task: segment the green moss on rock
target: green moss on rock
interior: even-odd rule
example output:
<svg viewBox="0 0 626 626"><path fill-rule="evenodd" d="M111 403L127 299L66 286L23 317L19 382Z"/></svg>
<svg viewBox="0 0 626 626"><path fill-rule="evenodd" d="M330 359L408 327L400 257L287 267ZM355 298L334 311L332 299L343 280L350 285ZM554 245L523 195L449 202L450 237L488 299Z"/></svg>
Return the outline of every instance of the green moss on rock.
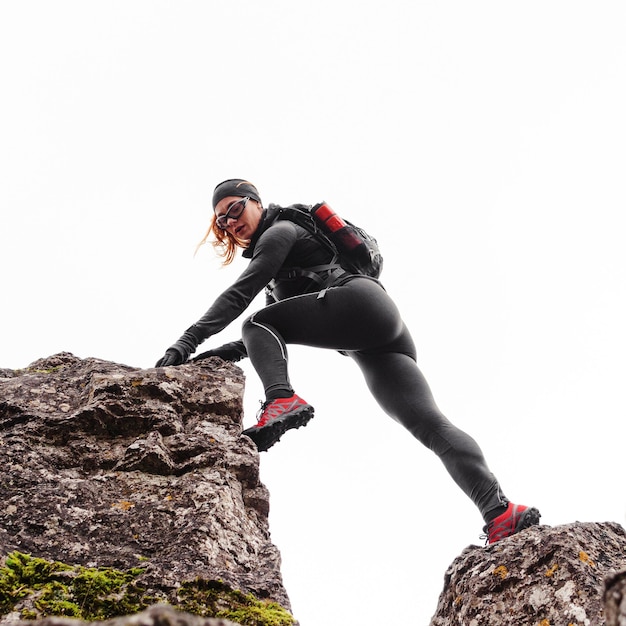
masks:
<svg viewBox="0 0 626 626"><path fill-rule="evenodd" d="M244 626L292 626L295 622L294 616L276 602L259 600L252 594L232 589L227 585L218 581L209 581L198 579L193 582L184 583L178 591L178 602L177 609L205 617L213 617L227 619Z"/></svg>
<svg viewBox="0 0 626 626"><path fill-rule="evenodd" d="M163 598L156 598L147 595L145 590L136 584L135 580L145 570L136 567L125 572L109 568L90 568L69 565L56 561L50 561L13 551L6 557L4 567L0 568L0 616L19 609L21 619L32 620L50 616L64 616L89 621L96 621L143 611L156 601L163 602ZM228 619L243 626L291 626L296 623L291 613L277 603L258 599L252 594L233 589L220 581L197 580L183 583L177 591L175 601L171 604L176 609L201 616Z"/></svg>
<svg viewBox="0 0 626 626"><path fill-rule="evenodd" d="M145 597L143 589L132 582L144 570L137 568L124 572L109 568L88 568L80 566L71 566L55 561L50 561L13 551L6 557L4 567L0 568L0 614L6 614L14 610L17 604L27 604L21 611L21 619L36 619L52 615L74 617L88 621L101 620L120 615L135 613L147 608L152 602L152 598Z"/></svg>

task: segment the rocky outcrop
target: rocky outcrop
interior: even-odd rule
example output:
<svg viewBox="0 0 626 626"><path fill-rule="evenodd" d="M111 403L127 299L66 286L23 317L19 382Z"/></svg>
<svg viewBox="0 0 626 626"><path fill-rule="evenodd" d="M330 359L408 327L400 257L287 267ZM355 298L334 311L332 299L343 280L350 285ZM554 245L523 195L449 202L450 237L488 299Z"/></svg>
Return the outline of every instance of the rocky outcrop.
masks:
<svg viewBox="0 0 626 626"><path fill-rule="evenodd" d="M23 370L0 370L0 450L3 463L0 479L0 625L26 619L50 626L74 626L103 619L108 626L289 626L295 623L280 572L280 554L270 539L268 523L269 495L259 479L259 455L251 440L241 435L243 375L239 367L215 358L184 366L143 370L96 359L80 359L66 352L36 362ZM449 567L431 626L531 625L536 626L623 626L626 622L626 531L617 523L578 523L552 528L539 525L490 546L469 546Z"/></svg>
<svg viewBox="0 0 626 626"><path fill-rule="evenodd" d="M503 624L545 626L616 626L626 624L626 604L623 599L626 558L626 531L617 523L576 523L557 527L537 526L487 547L470 546L453 562L446 573L444 588L431 626L475 626Z"/></svg>
<svg viewBox="0 0 626 626"><path fill-rule="evenodd" d="M72 605L71 582L106 571L126 578L114 593L131 593L135 610L161 601L211 617L228 616L245 605L258 612L264 607L287 614L290 604L280 576L280 553L271 542L268 525L269 495L259 479L259 457L253 442L241 435L243 375L237 366L217 359L176 367L144 370L95 359L80 359L66 352L36 362L23 370L0 370L0 447L3 463L0 485L0 554L3 558L0 584L16 583L9 589L0 590L0 605L6 621L21 615L36 619L51 609L41 598L57 585L65 586L64 604L53 605L67 615L85 616ZM47 571L48 588L40 580L38 595L18 593L20 576L33 576L36 569ZM20 587L38 589L31 578ZM105 611L95 615L99 618L112 616Z"/></svg>

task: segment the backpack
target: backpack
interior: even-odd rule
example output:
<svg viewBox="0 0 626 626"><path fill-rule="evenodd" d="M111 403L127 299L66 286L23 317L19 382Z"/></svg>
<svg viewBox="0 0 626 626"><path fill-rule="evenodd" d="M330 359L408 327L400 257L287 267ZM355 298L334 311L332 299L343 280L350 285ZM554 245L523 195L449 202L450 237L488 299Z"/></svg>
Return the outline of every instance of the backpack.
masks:
<svg viewBox="0 0 626 626"><path fill-rule="evenodd" d="M348 273L378 278L382 272L383 258L376 240L363 229L337 215L324 201L313 206L297 204L286 207L270 206L276 211L275 220L287 219L303 227L334 255L330 264L308 268L292 268L278 274L277 279L291 277L306 276L313 279L323 287L322 294L339 276ZM325 280L320 276L326 274Z"/></svg>

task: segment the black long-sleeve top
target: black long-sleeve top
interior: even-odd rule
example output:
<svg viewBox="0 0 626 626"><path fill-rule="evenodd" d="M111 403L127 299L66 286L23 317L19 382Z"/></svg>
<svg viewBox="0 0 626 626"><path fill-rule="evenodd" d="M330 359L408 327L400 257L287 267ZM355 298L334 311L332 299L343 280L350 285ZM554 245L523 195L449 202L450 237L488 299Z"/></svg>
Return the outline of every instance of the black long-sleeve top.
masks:
<svg viewBox="0 0 626 626"><path fill-rule="evenodd" d="M250 259L249 265L232 285L216 298L213 304L197 322L190 327L172 347L183 354L192 354L201 342L224 329L245 311L255 297L273 281L272 297L277 300L319 289L316 283L305 277L279 278L280 274L291 268L306 268L332 263L333 253L323 246L314 236L301 226L288 220L275 220L278 207L271 205L263 211L259 226L243 256Z"/></svg>

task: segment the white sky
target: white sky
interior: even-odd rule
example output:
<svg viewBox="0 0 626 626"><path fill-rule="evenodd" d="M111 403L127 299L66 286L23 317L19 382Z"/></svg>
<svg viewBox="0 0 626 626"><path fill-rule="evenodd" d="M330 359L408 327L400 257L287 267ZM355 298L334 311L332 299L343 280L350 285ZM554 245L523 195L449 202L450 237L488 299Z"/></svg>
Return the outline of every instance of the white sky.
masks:
<svg viewBox="0 0 626 626"><path fill-rule="evenodd" d="M418 345L420 365L447 417L476 437L509 498L540 507L544 523L626 521L623 475L626 273L622 216L625 207L626 135L626 6L623 2L343 1L306 3L286 0L95 1L0 2L0 265L2 276L0 367L18 368L60 351L148 368L211 303L244 266L220 270L210 248L192 256L208 225L212 188L226 177L244 177L256 183L266 203L326 202L377 236L385 254L384 284L398 303ZM271 491L271 537L282 553L284 582L302 626L393 623L426 624L435 610L447 566L469 544L480 544L481 518L435 457L377 409L353 363L335 353L297 347L291 350L291 375L296 391L316 407L316 419L262 456L262 478ZM252 424L263 392L247 361L246 425ZM241 336L237 323L202 346L202 350Z"/></svg>

